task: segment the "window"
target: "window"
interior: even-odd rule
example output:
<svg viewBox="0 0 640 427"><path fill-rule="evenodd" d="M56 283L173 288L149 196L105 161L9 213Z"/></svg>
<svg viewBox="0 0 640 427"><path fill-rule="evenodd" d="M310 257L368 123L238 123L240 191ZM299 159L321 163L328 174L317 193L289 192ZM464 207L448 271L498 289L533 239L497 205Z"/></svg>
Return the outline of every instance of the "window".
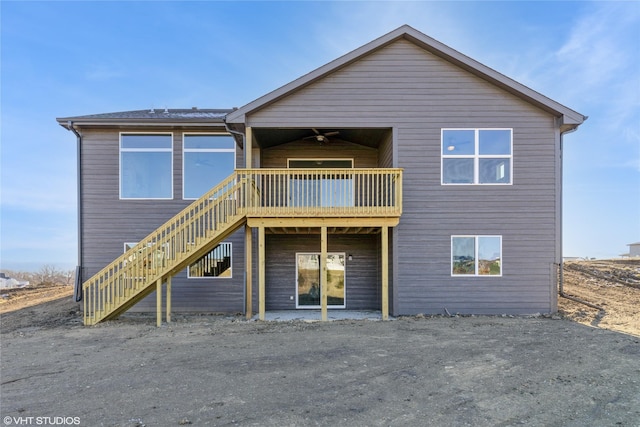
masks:
<svg viewBox="0 0 640 427"><path fill-rule="evenodd" d="M469 276L502 276L502 236L451 236L451 272L452 276L468 275Z"/></svg>
<svg viewBox="0 0 640 427"><path fill-rule="evenodd" d="M209 278L213 277L224 278L232 278L232 244L224 242L218 245L197 261L189 266L187 270L188 278Z"/></svg>
<svg viewBox="0 0 640 427"><path fill-rule="evenodd" d="M321 173L312 170L308 173L292 174L290 181L289 190L290 206L321 207L347 207L354 206L353 176L351 174L337 173L325 169L353 169L353 159L288 159L288 167L292 169L322 169Z"/></svg>
<svg viewBox="0 0 640 427"><path fill-rule="evenodd" d="M160 246L158 250L153 244L149 244L145 247L139 248L136 252L132 253L125 261L125 266L128 261L132 261L142 260L142 265L148 268L160 268L166 266L166 259L169 252L169 246L166 244ZM138 245L139 242L124 242L124 254Z"/></svg>
<svg viewBox="0 0 640 427"><path fill-rule="evenodd" d="M232 136L226 135L204 134L185 134L183 138L183 199L197 199L233 173L235 165L235 142Z"/></svg>
<svg viewBox="0 0 640 427"><path fill-rule="evenodd" d="M442 184L512 184L512 129L442 129L441 139L442 143Z"/></svg>
<svg viewBox="0 0 640 427"><path fill-rule="evenodd" d="M173 199L173 178L172 169L173 161L172 157L173 151L172 134L120 134L120 199Z"/></svg>

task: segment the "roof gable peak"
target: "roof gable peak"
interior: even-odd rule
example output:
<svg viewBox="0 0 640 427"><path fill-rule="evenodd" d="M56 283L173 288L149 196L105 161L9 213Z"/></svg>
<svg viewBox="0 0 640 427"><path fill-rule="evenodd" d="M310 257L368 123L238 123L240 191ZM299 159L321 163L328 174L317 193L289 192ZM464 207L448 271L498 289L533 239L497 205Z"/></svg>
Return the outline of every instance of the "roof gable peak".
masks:
<svg viewBox="0 0 640 427"><path fill-rule="evenodd" d="M246 120L246 115L259 110L304 87L400 39L404 39L441 58L461 68L486 80L493 84L558 117L562 131L568 131L576 127L584 121L586 117L572 110L512 79L436 40L406 24L326 64L228 114L225 120L228 124L244 124Z"/></svg>

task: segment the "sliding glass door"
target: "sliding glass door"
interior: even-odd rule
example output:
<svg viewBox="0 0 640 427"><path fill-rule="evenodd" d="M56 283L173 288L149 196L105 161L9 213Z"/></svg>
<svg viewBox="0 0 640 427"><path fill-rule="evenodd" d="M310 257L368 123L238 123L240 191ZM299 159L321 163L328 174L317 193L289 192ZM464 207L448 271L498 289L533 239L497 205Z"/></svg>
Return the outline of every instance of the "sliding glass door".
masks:
<svg viewBox="0 0 640 427"><path fill-rule="evenodd" d="M332 172L331 169L353 169L353 159L288 159L288 167L298 169L311 169L306 173L296 173L291 176L289 184L289 206L304 207L349 207L354 206L354 191L352 174L341 172Z"/></svg>
<svg viewBox="0 0 640 427"><path fill-rule="evenodd" d="M298 253L296 256L296 274L297 278L296 293L296 308L321 308L320 264L320 253ZM328 272L327 285L327 304L329 308L345 308L345 253L327 253L327 268Z"/></svg>

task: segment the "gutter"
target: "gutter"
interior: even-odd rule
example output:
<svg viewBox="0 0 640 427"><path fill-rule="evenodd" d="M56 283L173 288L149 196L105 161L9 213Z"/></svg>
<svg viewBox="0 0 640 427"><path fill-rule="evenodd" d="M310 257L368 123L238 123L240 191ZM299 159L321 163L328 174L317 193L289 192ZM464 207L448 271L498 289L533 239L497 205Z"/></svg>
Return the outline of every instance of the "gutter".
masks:
<svg viewBox="0 0 640 427"><path fill-rule="evenodd" d="M233 135L236 142L241 142L241 148L244 149L244 140L245 134L239 131L232 129L229 123L227 123L225 118L225 120L223 120L224 125L227 131Z"/></svg>
<svg viewBox="0 0 640 427"><path fill-rule="evenodd" d="M82 148L82 135L78 132L74 126L73 121L69 120L66 127L76 135L77 139L77 205L78 247L78 262L76 268L74 292L74 298L76 302L81 302L83 298L82 281L83 283L82 270L82 254L83 250L82 245L82 183L82 164L81 160Z"/></svg>

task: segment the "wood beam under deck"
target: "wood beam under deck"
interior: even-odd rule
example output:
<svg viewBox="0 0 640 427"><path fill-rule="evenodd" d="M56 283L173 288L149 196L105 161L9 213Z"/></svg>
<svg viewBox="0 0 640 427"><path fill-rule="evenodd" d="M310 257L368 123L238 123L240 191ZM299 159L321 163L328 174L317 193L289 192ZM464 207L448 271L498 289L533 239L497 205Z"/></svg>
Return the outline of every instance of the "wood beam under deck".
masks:
<svg viewBox="0 0 640 427"><path fill-rule="evenodd" d="M269 227L265 229L267 234L281 234L294 235L298 234L311 235L320 235L320 229L316 227ZM330 234L380 234L381 230L380 227L328 227L326 231Z"/></svg>
<svg viewBox="0 0 640 427"><path fill-rule="evenodd" d="M308 229L316 228L316 234L321 227L336 228L336 229L345 228L362 229L367 228L394 227L399 224L399 217L326 217L303 217L289 218L275 217L271 218L263 217L247 217L247 223L249 227L265 227L271 229L285 228L290 229L294 228L305 229L304 234L309 234Z"/></svg>

